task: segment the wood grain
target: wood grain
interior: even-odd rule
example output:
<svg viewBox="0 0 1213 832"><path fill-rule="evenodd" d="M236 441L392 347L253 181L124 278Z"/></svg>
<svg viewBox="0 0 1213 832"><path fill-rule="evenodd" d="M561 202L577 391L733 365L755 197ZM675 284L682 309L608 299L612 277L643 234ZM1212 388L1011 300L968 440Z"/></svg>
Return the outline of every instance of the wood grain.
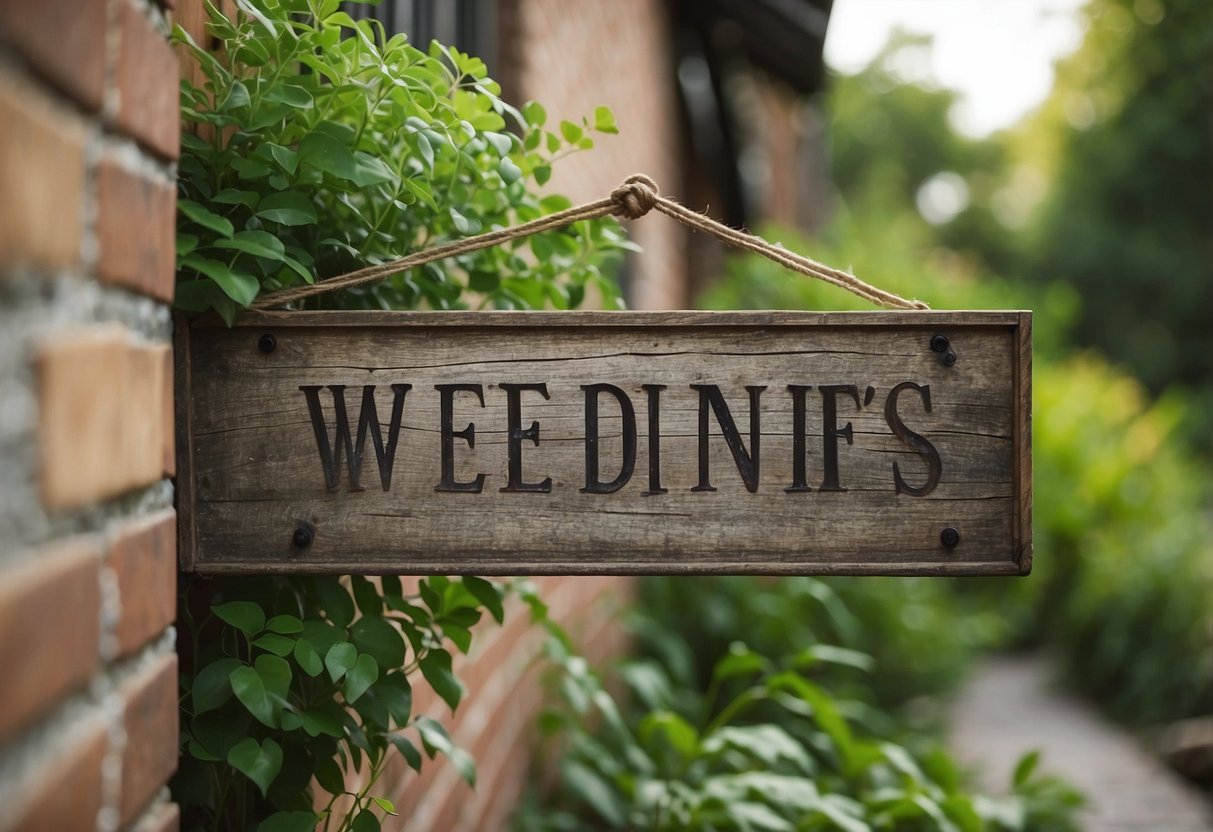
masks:
<svg viewBox="0 0 1213 832"><path fill-rule="evenodd" d="M447 313L295 312L248 315L230 329L206 320L179 327L178 350L182 568L211 573L294 572L540 574L731 573L812 574L1024 574L1030 567L1030 312L729 313ZM342 385L351 435L357 432L364 385L373 385L378 421L385 443L390 434L394 384L407 384L389 490L383 489L373 443L367 440L359 479L366 490L352 491L344 460L336 489L328 489L305 387L314 387L329 442L336 440L333 385ZM635 414L635 469L615 493L587 493L586 398L583 385L613 384L627 395ZM715 491L700 490L701 392L690 385L717 385L745 451L759 460L751 492L724 436L714 407L706 406L708 478ZM599 482L615 479L624 458L624 421L615 397L598 396ZM548 493L502 492L509 480L509 386L545 384L549 398L527 388L518 393L519 430L538 422L538 442L515 440L522 483L551 482ZM473 392L455 392L446 442L456 482L484 481L480 493L439 491L443 442L438 385L480 385L484 406ZM939 482L921 497L895 487L894 463L910 490L930 480L929 457L896 435L885 407L890 391L901 383L895 415L939 453ZM825 385L855 385L860 405L845 391L836 393L836 431L851 426L853 443L836 438L838 491L828 491ZM666 493L650 493L649 386L659 385L660 483ZM748 387L759 386L760 449L753 454ZM803 434L805 490L792 491L796 433ZM958 360L947 367L929 342L945 334ZM957 529L961 542L952 549L940 543L944 528ZM805 402L803 431L794 424L794 396ZM475 425L475 445L449 433ZM314 534L303 548L292 540L299 526ZM266 354L257 345L263 335L274 335L277 347Z"/></svg>

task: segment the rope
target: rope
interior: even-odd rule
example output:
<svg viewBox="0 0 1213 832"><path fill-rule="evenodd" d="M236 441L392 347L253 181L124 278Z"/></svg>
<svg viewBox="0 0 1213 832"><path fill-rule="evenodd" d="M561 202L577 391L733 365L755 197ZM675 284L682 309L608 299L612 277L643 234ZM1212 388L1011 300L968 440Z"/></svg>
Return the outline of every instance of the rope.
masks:
<svg viewBox="0 0 1213 832"><path fill-rule="evenodd" d="M568 225L578 221L614 215L634 221L655 209L694 230L711 234L726 244L762 255L792 271L821 280L847 290L876 304L888 307L923 310L930 308L921 301L909 300L866 283L848 272L838 270L692 211L672 199L660 195L654 180L642 174L631 175L606 198L557 212L520 225L496 230L417 252L387 263L371 266L315 283L283 290L257 299L251 306L256 309L272 307L324 293L372 283L394 274L439 260L472 252Z"/></svg>

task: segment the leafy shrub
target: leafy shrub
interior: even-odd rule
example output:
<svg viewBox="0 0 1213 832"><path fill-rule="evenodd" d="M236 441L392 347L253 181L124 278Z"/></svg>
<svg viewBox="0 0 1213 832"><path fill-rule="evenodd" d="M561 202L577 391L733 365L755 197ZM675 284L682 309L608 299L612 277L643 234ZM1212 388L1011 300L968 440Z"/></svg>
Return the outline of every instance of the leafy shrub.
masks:
<svg viewBox="0 0 1213 832"><path fill-rule="evenodd" d="M178 306L195 312L213 308L229 320L261 293L397 259L405 253L540 216L569 206L564 196L538 196L527 183L545 183L557 158L593 146L592 132L616 133L613 115L604 107L580 124L564 121L548 130L545 109L535 102L518 109L499 98L500 90L479 59L434 42L423 52L399 34L388 38L376 21L354 21L335 0L240 0L240 18L229 21L212 9L208 29L223 44L222 58L195 44L179 26L174 35L196 58L206 78L204 90L182 82L182 117L199 131L185 132L179 165ZM480 303L504 308L577 307L589 286L610 303L618 297L607 265L627 243L617 222L580 222L515 244L463 255L452 265L430 265L324 301L345 308L459 308Z"/></svg>
<svg viewBox="0 0 1213 832"><path fill-rule="evenodd" d="M264 832L309 832L335 812L342 829L379 828L373 811L395 813L391 802L373 792L390 748L395 748L412 768L419 770L425 755L445 754L465 779L474 783L475 769L471 758L452 743L441 723L412 713L413 677L417 671L453 711L463 698L464 686L451 670L451 650L469 651L473 627L487 609L500 624L503 614L503 588L477 577L421 579L416 594L406 594L399 578L350 578L348 587L336 577L242 579L239 584L203 586L190 593L201 617L190 606L183 610L183 659L188 668L181 707L181 740L184 754L172 790L184 809L186 825L240 829L261 818ZM319 815L313 809L312 780L330 797Z"/></svg>
<svg viewBox="0 0 1213 832"><path fill-rule="evenodd" d="M794 830L930 830L970 832L1023 830L1064 832L1075 829L1074 811L1082 799L1059 780L1034 775L1035 755L1026 757L1016 770L1010 798L994 799L967 793L952 759L937 748L918 755L853 722L847 715L857 704L839 700L807 675L826 662L856 663L865 658L854 651L822 644L803 652L791 662L777 663L737 642L714 664L707 690L680 688L659 665L650 663L643 674L626 674L638 705L625 715L582 659L569 653L564 643L553 638L548 651L560 667L564 708L548 715L547 726L564 745L556 791L540 806L533 797L516 818L515 829L543 832L621 829L790 832ZM586 730L587 723L600 726L593 734Z"/></svg>
<svg viewBox="0 0 1213 832"><path fill-rule="evenodd" d="M422 52L401 35L388 38L373 20L356 22L333 0L236 0L240 13L230 21L211 7L208 29L222 48L215 54L198 46L178 27L173 36L197 57L205 88L182 84L183 149L179 165L177 306L190 312L213 309L229 321L260 294L394 259L408 252L562 209L569 200L536 194L558 157L593 146L592 132L615 133L611 111L601 108L580 124L565 121L547 130L545 109L533 102L518 110L502 100L482 61L437 43ZM452 744L439 722L411 713L412 689L425 682L454 710L464 692L451 667L451 653L469 650L472 626L487 612L501 622L503 587L477 578L426 578L408 595L398 579L300 577L191 582L181 603L182 759L172 786L186 828L311 832L319 822L340 832L379 829L379 815L396 811L374 785L393 747L413 769L440 752L471 782L474 761ZM350 308L576 307L592 293L609 304L619 301L609 270L627 243L617 222L581 222L506 248L490 249L394 276L378 285L306 302ZM521 593L541 615L543 606L523 587Z"/></svg>
<svg viewBox="0 0 1213 832"><path fill-rule="evenodd" d="M935 649L951 655L972 637L971 617L980 611L979 639L1012 644L1043 644L1060 653L1070 682L1103 702L1117 717L1135 723L1163 722L1211 712L1213 694L1213 532L1207 464L1194 454L1179 428L1187 417L1184 401L1173 395L1151 402L1140 383L1094 354L1068 352L1065 332L1077 298L1061 283L1042 291L994 279L978 279L970 263L937 253L923 255L917 223L843 217L812 252L828 261L852 264L857 273L903 294L922 297L938 308L1034 308L1033 510L1035 559L1032 575L1023 580L971 579L937 583L952 588L932 603L943 621L965 619L965 627L939 628ZM740 258L731 263L726 277L704 296L710 306L809 308L851 307L855 300L830 286L789 278L758 258ZM868 614L896 619L915 590L899 582L887 589L866 580L849 597L888 593ZM780 232L790 247L806 251L810 243L791 232Z"/></svg>

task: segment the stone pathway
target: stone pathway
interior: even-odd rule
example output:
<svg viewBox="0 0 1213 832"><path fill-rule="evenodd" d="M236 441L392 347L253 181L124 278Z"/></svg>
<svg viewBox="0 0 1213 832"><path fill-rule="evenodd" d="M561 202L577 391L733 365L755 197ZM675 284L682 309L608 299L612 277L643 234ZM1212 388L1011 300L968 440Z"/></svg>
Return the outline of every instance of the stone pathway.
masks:
<svg viewBox="0 0 1213 832"><path fill-rule="evenodd" d="M950 713L951 745L961 761L975 768L981 788L995 794L1006 794L1015 763L1027 750L1041 750L1041 771L1062 776L1085 793L1088 803L1083 815L1086 832L1206 832L1213 829L1213 805L1204 796L1144 751L1130 734L1102 718L1086 704L1051 685L1049 663L1041 657L995 657L977 666L954 702Z"/></svg>

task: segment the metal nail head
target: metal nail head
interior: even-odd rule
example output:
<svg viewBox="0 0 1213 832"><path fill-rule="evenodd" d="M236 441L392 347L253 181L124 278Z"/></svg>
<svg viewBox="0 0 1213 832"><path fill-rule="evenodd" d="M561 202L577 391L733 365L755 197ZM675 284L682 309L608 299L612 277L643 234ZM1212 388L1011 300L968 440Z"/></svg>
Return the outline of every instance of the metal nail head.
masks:
<svg viewBox="0 0 1213 832"><path fill-rule="evenodd" d="M960 535L957 529L951 527L947 527L942 530L940 537L941 542L946 548L951 549L955 548L960 543Z"/></svg>
<svg viewBox="0 0 1213 832"><path fill-rule="evenodd" d="M258 347L261 352L265 354L273 353L277 346L277 341L276 336L270 333L266 333L261 335L258 341Z"/></svg>
<svg viewBox="0 0 1213 832"><path fill-rule="evenodd" d="M300 525L295 528L292 537L292 542L294 546L301 549L306 548L313 542L314 536L312 529L304 525Z"/></svg>

